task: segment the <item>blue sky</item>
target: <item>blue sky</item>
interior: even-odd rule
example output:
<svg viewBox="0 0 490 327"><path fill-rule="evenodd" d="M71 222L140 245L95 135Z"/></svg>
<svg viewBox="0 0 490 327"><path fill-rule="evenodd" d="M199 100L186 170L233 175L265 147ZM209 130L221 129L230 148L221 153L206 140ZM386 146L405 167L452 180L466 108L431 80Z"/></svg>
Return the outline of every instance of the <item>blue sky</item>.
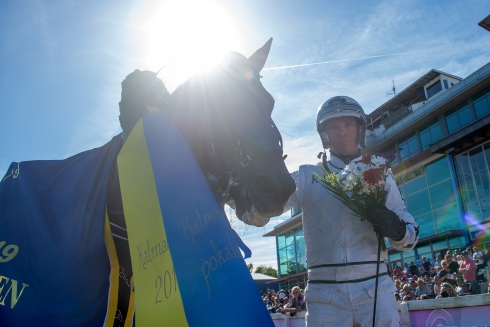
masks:
<svg viewBox="0 0 490 327"><path fill-rule="evenodd" d="M43 159L61 159L104 144L120 131L118 120L118 106L121 80L134 69L157 70L164 65L170 64L163 78L171 89L188 74L191 67L200 67L209 56L216 57L215 50L235 50L249 56L271 36L274 40L266 68L262 73L264 85L276 99L273 117L284 138L288 166L291 172L303 163L314 163L321 146L315 130L316 109L324 101L333 95L348 95L358 100L368 114L389 99L393 80L399 92L432 68L465 78L490 60L490 33L476 24L490 13L487 0L407 1L338 1L254 0L100 1L6 1L0 3L0 108L2 127L0 131L0 169L2 176L12 161ZM274 238L262 238L263 234L285 219L287 213L262 228L251 227L232 221L247 244L253 249L254 256L246 262L276 266Z"/></svg>

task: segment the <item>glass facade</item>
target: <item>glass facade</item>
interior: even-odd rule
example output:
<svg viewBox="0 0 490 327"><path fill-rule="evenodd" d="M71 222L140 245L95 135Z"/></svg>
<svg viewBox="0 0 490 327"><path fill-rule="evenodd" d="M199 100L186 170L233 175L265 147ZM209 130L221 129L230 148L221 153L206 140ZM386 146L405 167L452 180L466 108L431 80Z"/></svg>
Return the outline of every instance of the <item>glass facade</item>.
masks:
<svg viewBox="0 0 490 327"><path fill-rule="evenodd" d="M412 214L419 225L419 238L426 238L450 230L459 230L463 228L458 209L456 199L456 193L453 187L447 158L443 157L425 166L416 169L402 176L404 188L403 192L406 196L407 210Z"/></svg>
<svg viewBox="0 0 490 327"><path fill-rule="evenodd" d="M403 161L412 157L420 152L418 144L418 140L416 134L414 133L405 138L404 140L400 142L398 147L401 161Z"/></svg>
<svg viewBox="0 0 490 327"><path fill-rule="evenodd" d="M419 134L422 150L423 151L428 149L430 145L431 144L441 139L442 137L442 133L441 128L439 122L436 120L426 125L426 126L420 129Z"/></svg>
<svg viewBox="0 0 490 327"><path fill-rule="evenodd" d="M490 112L490 88L487 88L487 89L480 92L474 96L472 98L473 106L475 111L475 115L477 119L482 117L486 115Z"/></svg>
<svg viewBox="0 0 490 327"><path fill-rule="evenodd" d="M466 214L466 223L470 226L486 221L490 218L490 175L489 171L490 157L490 141L482 145L455 157L462 199Z"/></svg>
<svg viewBox="0 0 490 327"><path fill-rule="evenodd" d="M302 272L307 270L306 261L306 249L304 239L303 226L301 225L281 235L277 236L277 244L279 264L279 276L282 277Z"/></svg>
<svg viewBox="0 0 490 327"><path fill-rule="evenodd" d="M420 260L424 256L426 256L430 262L434 262L435 258L439 256L445 257L444 256L448 250L461 249L466 245L466 240L464 236L453 238L446 238L442 240L434 241L430 242L418 247L414 250L409 251L405 252L398 252L389 254L389 259L391 267L397 265L401 267L405 262L409 265L413 262L415 263L418 259Z"/></svg>
<svg viewBox="0 0 490 327"><path fill-rule="evenodd" d="M448 131L450 134L469 124L473 121L472 114L467 100L463 102L445 114Z"/></svg>

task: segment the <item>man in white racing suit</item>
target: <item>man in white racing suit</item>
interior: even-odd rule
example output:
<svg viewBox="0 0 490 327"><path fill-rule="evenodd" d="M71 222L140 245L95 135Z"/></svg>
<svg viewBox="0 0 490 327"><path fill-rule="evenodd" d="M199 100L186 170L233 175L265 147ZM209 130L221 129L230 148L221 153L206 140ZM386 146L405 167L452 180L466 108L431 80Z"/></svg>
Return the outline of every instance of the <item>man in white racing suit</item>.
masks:
<svg viewBox="0 0 490 327"><path fill-rule="evenodd" d="M320 183L316 174L322 174L321 163L320 166L308 165L300 166L299 171L292 174L296 182L296 190L290 197L285 210L295 206L301 206L303 213L303 224L308 268L308 283L305 294L307 305L306 326L371 326L373 318L376 268L380 264L376 316L376 326L399 326L399 320L394 293L395 287L387 272L386 266L383 261L388 259L388 252L382 250L379 263L377 260L378 243L376 232L388 238L392 247L400 251L410 251L418 241L418 226L413 218L405 209L404 201L392 175L387 177L385 189L387 193L385 204L366 208L368 219L361 222L359 217L355 216L338 200L333 197ZM366 119L363 109L353 98L338 96L325 101L319 109L317 115L317 129L320 135L324 149L330 149L330 160L326 161L324 152L323 163L327 171L338 172L351 162L361 159L361 150L364 146Z"/></svg>

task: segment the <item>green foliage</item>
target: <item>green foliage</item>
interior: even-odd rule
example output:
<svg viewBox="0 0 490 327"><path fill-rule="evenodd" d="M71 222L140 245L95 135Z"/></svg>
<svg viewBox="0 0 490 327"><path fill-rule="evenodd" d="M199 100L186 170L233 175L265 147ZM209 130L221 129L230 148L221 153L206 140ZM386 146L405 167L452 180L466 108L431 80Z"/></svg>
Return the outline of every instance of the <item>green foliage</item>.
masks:
<svg viewBox="0 0 490 327"><path fill-rule="evenodd" d="M260 273L269 276L277 278L278 274L277 275L277 270L272 267L266 267L265 265L261 265L255 269L255 273Z"/></svg>

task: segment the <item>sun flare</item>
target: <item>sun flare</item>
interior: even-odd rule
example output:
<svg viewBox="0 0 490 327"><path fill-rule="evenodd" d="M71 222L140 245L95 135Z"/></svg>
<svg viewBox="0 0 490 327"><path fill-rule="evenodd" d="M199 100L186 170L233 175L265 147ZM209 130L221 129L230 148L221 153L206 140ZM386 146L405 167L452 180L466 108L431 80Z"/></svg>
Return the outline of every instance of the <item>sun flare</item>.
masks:
<svg viewBox="0 0 490 327"><path fill-rule="evenodd" d="M145 26L144 46L145 50L145 64L154 69L165 67L159 75L171 90L193 73L207 69L213 65L226 51L239 51L241 44L241 37L238 25L232 11L225 6L213 1L184 0L182 1L169 1L154 9Z"/></svg>

